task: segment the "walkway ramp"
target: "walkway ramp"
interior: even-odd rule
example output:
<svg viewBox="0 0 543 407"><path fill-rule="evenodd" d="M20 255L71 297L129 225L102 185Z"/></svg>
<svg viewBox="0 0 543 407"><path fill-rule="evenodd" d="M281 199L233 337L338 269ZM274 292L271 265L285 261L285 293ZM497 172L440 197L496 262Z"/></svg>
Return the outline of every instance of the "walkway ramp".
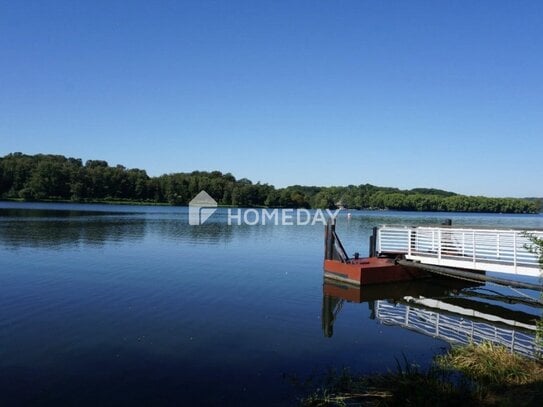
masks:
<svg viewBox="0 0 543 407"><path fill-rule="evenodd" d="M404 255L407 260L415 261L426 264L463 269L498 272L523 276L540 277L541 273L539 256L529 250L531 242L528 236L543 238L543 231L531 231L442 227L407 227L383 226L377 229L376 242L376 252L383 255L398 254Z"/></svg>

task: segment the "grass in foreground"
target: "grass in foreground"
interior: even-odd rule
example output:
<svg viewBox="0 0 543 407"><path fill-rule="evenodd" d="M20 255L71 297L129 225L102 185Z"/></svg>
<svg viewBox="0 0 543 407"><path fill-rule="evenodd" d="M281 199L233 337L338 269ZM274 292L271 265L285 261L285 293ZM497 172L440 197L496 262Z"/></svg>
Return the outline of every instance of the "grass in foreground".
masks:
<svg viewBox="0 0 543 407"><path fill-rule="evenodd" d="M504 347L484 343L479 345L470 345L454 348L444 355L437 356L432 366L425 372L405 360L398 364L397 371L376 375L354 376L347 371L329 378L324 386L302 401L302 406L455 406L459 405L512 406L538 406L543 404L543 362L530 360L510 352Z"/></svg>
<svg viewBox="0 0 543 407"><path fill-rule="evenodd" d="M468 377L476 380L487 385L521 385L528 384L539 381L543 381L543 363L540 361L531 360L514 353L510 352L507 348L489 343L483 343L479 345L472 344L461 347L452 348L447 354L436 357L437 364L446 369L454 369L459 371Z"/></svg>

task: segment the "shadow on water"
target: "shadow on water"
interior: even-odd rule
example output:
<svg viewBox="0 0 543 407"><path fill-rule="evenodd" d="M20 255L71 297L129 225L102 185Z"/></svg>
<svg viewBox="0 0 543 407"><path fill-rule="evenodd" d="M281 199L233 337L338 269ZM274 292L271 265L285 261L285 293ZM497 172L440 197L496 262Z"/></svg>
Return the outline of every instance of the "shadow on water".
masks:
<svg viewBox="0 0 543 407"><path fill-rule="evenodd" d="M341 310L345 303L366 303L370 310L370 319L374 319L383 325L400 327L424 335L439 339L451 344L464 344L489 342L502 345L515 352L531 358L541 354L543 350L536 339L537 325L543 305L524 296L512 296L487 289L481 284L443 278L434 278L403 283L355 287L325 278L323 286L322 327L324 337L332 337L334 333L334 324L340 316ZM511 305L518 305L515 310Z"/></svg>

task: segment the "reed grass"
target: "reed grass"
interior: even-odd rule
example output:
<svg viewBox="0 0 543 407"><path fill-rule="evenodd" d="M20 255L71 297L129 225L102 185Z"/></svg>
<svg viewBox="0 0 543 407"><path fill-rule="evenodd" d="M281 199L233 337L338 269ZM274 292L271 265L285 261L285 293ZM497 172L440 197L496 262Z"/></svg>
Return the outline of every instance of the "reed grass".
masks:
<svg viewBox="0 0 543 407"><path fill-rule="evenodd" d="M532 360L510 352L507 348L489 343L456 346L443 355L436 356L432 365L427 370L422 370L414 364L409 362L405 356L400 360L396 360L396 370L381 374L356 376L344 371L333 378L302 401L302 406L456 406L460 405L505 406L543 406L543 360Z"/></svg>
<svg viewBox="0 0 543 407"><path fill-rule="evenodd" d="M466 376L488 385L521 385L535 382L543 380L543 364L541 361L531 360L514 353L505 347L486 342L477 345L471 344L460 347L453 347L447 354L435 357L438 365L445 369L453 369L461 372Z"/></svg>

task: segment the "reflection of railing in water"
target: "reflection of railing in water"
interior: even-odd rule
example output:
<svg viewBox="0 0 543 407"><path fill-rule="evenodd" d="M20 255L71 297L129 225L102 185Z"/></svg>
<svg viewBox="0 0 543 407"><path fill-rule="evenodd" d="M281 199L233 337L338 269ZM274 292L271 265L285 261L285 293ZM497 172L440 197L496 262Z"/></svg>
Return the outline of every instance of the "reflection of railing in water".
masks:
<svg viewBox="0 0 543 407"><path fill-rule="evenodd" d="M543 349L536 345L535 334L536 327L531 325L515 323L512 321L502 320L506 323L513 322L516 327L499 327L491 323L473 321L463 316L449 315L421 308L416 308L409 305L399 304L393 304L383 300L375 301L375 315L383 324L401 326L417 332L453 343L466 344L471 342L476 343L487 341L505 346L510 350L529 357L533 357L541 353Z"/></svg>

